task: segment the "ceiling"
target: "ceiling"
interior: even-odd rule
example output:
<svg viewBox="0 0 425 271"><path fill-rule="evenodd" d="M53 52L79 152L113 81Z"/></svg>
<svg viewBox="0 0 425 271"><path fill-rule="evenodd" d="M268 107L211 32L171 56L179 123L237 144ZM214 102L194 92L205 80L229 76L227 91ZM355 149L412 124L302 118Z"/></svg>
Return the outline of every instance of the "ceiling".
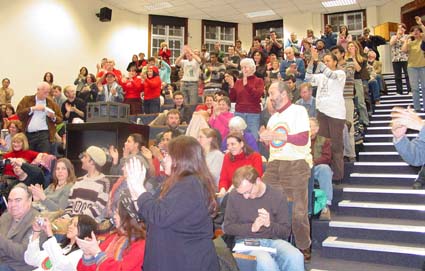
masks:
<svg viewBox="0 0 425 271"><path fill-rule="evenodd" d="M101 0L111 8L114 7L140 14L150 14L172 16L189 18L194 19L202 19L241 23L248 23L259 22L282 19L285 15L309 12L320 13L330 13L349 10L364 9L370 6L380 6L392 0L357 0L357 4L353 5L335 8L324 8L321 4L321 0ZM252 18L248 18L245 14L251 12L263 11L264 10L273 10L276 15L271 15ZM171 7L152 10L148 10L145 6L150 5L156 6L163 5L165 1L172 5Z"/></svg>

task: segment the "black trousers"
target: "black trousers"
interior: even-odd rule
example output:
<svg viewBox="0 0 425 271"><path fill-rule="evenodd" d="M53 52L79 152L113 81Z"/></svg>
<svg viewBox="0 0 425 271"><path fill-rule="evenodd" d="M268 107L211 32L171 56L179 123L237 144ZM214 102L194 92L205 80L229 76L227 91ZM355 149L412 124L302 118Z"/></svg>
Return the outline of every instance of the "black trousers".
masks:
<svg viewBox="0 0 425 271"><path fill-rule="evenodd" d="M402 69L404 73L408 91L410 91L411 87L410 86L408 74L407 69L407 61L401 61L399 62L392 62L394 74L395 75L396 89L398 94L402 94L403 93L402 80Z"/></svg>
<svg viewBox="0 0 425 271"><path fill-rule="evenodd" d="M47 130L42 130L44 131L31 132L27 132L26 135L28 139L30 149L39 152L47 153L51 153L51 145L49 139L49 131Z"/></svg>

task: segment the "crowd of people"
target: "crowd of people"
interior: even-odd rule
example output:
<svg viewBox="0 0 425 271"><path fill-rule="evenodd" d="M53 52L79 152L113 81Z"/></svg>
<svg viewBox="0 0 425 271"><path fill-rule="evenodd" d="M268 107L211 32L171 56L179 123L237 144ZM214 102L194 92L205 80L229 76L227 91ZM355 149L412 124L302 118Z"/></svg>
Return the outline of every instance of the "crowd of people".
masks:
<svg viewBox="0 0 425 271"><path fill-rule="evenodd" d="M225 262L219 260L223 255L215 249L213 239L219 228L227 238L229 248L247 246L244 253L256 256L257 270L304 270L304 263L311 259L311 241L308 204L309 184L316 181L327 197L319 219L330 220L333 194L332 183L344 179L344 161L356 161L355 122L365 127L369 126L369 115L380 102L380 95L386 91L382 76L382 65L377 47L387 42L381 37L371 34L367 27L356 40L343 24L335 34L331 25L326 25L322 36L316 37L311 29L301 41L294 32L284 41L273 30L265 40L255 36L250 50L244 50L239 40L225 52L218 42L209 53L203 45L200 50L185 45L173 64L167 43L163 42L157 55L146 59L143 53L133 55L125 74L116 68L114 60L104 57L94 73L82 66L74 83L63 87L55 84L53 72L46 72L34 95L25 96L17 105L16 112L11 104L14 93L10 78L3 79L0 94L2 109L0 148L6 161L1 185L3 210L0 220L0 270L142 270L220 270ZM66 123L81 123L87 119L86 104L99 101L129 104L130 115L154 117L149 126L163 128L154 141L135 133L129 135L123 146L89 146L79 157L85 175L77 178L73 163L62 155L66 144ZM408 79L407 91L412 91L415 111L421 111L419 84L425 81L425 27L417 16L417 25L406 35L406 26L401 23L389 42L398 93L403 95L402 71ZM411 121L398 121L393 129L398 149L412 148L404 137L407 128L422 129L412 110L397 109L397 118L407 114ZM410 155L406 151L406 157L418 165L420 154ZM249 250L250 245L272 248L274 253L259 249ZM163 104L169 103L169 110L163 111ZM414 186L419 189L425 186L421 183Z"/></svg>

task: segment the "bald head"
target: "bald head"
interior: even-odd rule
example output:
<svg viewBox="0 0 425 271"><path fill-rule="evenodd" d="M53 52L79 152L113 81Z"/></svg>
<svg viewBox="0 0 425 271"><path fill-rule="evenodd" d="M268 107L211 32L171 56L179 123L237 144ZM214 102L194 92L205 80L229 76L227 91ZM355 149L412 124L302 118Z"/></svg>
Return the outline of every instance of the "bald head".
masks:
<svg viewBox="0 0 425 271"><path fill-rule="evenodd" d="M288 60L292 60L290 61L294 60L295 57L294 50L292 47L289 47L285 48L284 52L286 56L287 61Z"/></svg>
<svg viewBox="0 0 425 271"><path fill-rule="evenodd" d="M48 96L50 92L51 88L51 87L48 83L44 82L41 82L37 87L37 98L41 100L45 100Z"/></svg>

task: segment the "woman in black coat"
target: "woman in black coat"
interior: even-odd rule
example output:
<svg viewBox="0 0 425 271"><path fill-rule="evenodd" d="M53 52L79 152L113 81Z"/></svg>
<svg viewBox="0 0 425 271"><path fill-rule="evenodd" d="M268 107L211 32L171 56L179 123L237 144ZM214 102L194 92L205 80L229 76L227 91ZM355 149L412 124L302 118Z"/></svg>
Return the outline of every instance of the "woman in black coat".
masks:
<svg viewBox="0 0 425 271"><path fill-rule="evenodd" d="M158 195L150 195L141 184L144 180L145 170L137 160L131 160L126 166L128 186L133 200L137 202L138 213L147 225L147 234L145 255L143 271L166 271L170 270L199 271L219 271L219 265L213 242L213 226L211 217L215 214L217 206L215 195L214 180L206 164L202 148L195 138L185 136L181 136L169 141L168 155L163 159L162 164L168 177L164 183Z"/></svg>

